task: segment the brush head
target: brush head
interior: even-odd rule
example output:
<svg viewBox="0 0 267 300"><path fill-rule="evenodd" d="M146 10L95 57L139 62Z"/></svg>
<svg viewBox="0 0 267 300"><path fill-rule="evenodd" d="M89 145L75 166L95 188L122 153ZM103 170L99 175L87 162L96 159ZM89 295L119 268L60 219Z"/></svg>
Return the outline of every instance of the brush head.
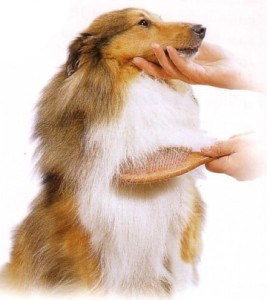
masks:
<svg viewBox="0 0 267 300"><path fill-rule="evenodd" d="M182 147L171 147L169 148L163 148L156 151L147 156L145 159L137 163L129 160L122 164L120 169L119 180L124 183L131 184L144 184L153 183L169 179L173 177L181 175L192 170L197 167L201 165L209 162L215 159L206 156L199 152L192 152L190 148Z"/></svg>

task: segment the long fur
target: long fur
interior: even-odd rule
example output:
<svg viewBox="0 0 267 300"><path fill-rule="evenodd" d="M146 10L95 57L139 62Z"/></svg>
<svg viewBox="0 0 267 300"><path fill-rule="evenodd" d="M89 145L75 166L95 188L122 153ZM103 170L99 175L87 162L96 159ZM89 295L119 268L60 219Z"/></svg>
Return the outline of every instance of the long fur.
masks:
<svg viewBox="0 0 267 300"><path fill-rule="evenodd" d="M186 146L196 150L212 141L199 129L198 106L189 86L181 82L156 80L142 73L131 62L132 57L141 56L156 61L150 46L155 40L165 47L170 44L177 48L200 46L201 40L192 33L192 24L178 23L164 23L157 17L143 10L127 9L106 14L94 21L70 46L67 62L44 90L39 103L35 129L35 136L39 143L37 151L39 158L38 166L43 178L43 189L33 204L30 214L18 228L14 237L14 244L10 262L4 270L7 281L23 289L31 287L57 288L61 286L82 287L110 292L151 293L169 293L196 279L196 264L200 255L201 243L200 235L204 216L204 207L194 183L194 174L190 173L162 183L142 186L129 186L121 184L117 179L121 164L129 159L138 162L161 147L174 146ZM143 19L149 20L149 28L143 28L139 23Z"/></svg>

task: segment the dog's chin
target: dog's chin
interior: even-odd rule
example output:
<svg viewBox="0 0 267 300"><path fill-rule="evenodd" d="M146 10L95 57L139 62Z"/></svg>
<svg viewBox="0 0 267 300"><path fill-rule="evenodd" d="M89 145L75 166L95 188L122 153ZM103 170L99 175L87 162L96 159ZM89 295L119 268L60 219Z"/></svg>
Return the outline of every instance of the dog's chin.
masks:
<svg viewBox="0 0 267 300"><path fill-rule="evenodd" d="M195 53L196 55L198 51L198 47L194 47L196 48L184 48L176 49L177 52L180 56L185 57L191 57L195 55Z"/></svg>
<svg viewBox="0 0 267 300"><path fill-rule="evenodd" d="M184 47L185 48L176 48L177 53L182 57L192 57L197 54L198 50L199 47L192 47L188 48ZM165 49L165 54L169 57L168 51L166 50Z"/></svg>
<svg viewBox="0 0 267 300"><path fill-rule="evenodd" d="M177 53L182 57L192 57L198 53L198 51L199 47L191 47L185 48L186 47L182 48L176 48ZM154 53L149 54L151 55L139 55L142 57L151 62L155 63L159 65L158 59L156 57ZM169 56L168 51L166 50L164 50L165 53L168 58Z"/></svg>

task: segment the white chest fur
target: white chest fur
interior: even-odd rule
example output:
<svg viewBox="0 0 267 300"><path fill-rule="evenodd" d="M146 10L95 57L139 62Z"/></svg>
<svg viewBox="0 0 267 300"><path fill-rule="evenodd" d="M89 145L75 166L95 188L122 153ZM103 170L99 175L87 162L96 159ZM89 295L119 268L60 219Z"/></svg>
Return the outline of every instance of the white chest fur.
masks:
<svg viewBox="0 0 267 300"><path fill-rule="evenodd" d="M80 217L83 224L92 234L92 243L94 250L99 252L101 258L102 278L101 283L105 289L114 291L121 290L147 290L152 289L161 291L163 281L171 285L179 284L191 277L192 267L181 262L180 255L180 236L191 209L192 176L188 174L164 183L133 188L129 187L117 187L112 184L112 179L122 161L127 157L138 159L149 152L164 146L189 146L195 149L208 144L210 140L198 128L198 108L189 90L178 92L171 88L166 84L142 75L129 86L126 97L124 110L120 118L109 125L90 131L87 137L88 149L95 143L100 147L99 154L88 172L84 186L80 189Z"/></svg>

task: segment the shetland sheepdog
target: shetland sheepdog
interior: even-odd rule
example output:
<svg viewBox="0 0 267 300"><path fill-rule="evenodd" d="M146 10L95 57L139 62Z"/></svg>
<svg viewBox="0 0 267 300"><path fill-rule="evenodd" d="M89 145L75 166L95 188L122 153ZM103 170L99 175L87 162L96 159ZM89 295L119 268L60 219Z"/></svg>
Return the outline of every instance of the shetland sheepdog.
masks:
<svg viewBox="0 0 267 300"><path fill-rule="evenodd" d="M144 10L129 8L104 14L97 19L71 43L67 60L58 73L45 88L38 104L34 135L38 142L38 167L43 179L41 192L32 204L31 211L15 232L10 262L4 268L4 276L9 284L23 290L34 288L83 288L93 291L145 294L169 294L198 279L196 267L201 252L201 232L204 215L204 205L195 184L195 174L191 172L159 183L139 185L121 184L113 178L119 172L121 164L129 159L136 162L160 148L182 146L197 150L210 143L210 138L199 129L198 106L189 85L180 81L154 79L143 73L132 62L132 58L139 56L156 63L151 45L156 42L165 49L169 44L186 55L196 54L204 36L204 30L200 25L185 23L163 22L161 18Z"/></svg>

